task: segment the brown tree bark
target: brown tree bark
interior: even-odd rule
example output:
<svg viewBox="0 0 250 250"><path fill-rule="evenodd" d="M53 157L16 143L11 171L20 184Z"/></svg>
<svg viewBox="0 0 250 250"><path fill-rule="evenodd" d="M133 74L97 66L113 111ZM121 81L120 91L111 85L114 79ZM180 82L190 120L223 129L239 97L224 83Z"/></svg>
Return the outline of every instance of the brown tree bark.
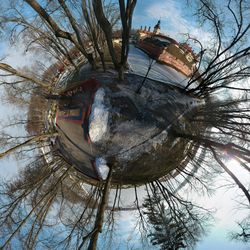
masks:
<svg viewBox="0 0 250 250"><path fill-rule="evenodd" d="M77 29L75 20L74 19L70 12L65 12L71 23L72 27L76 33L75 34L77 38L77 41L74 36L74 35L61 29L60 28L54 20L39 3L35 0L25 0L25 2L29 4L31 7L53 31L56 37L60 37L68 40L71 41L88 60L92 67L95 67L95 63L92 54L87 53L87 52L80 38L80 35L78 31L76 32Z"/></svg>
<svg viewBox="0 0 250 250"><path fill-rule="evenodd" d="M97 246L98 235L102 232L102 229L104 217L104 213L108 203L109 192L111 183L112 175L112 166L109 171L108 177L107 177L105 185L103 190L102 197L97 213L94 227L93 232L93 233L91 236L88 248L88 250L96 250Z"/></svg>
<svg viewBox="0 0 250 250"><path fill-rule="evenodd" d="M122 42L121 59L119 63L116 53L115 52L115 51L112 40L112 27L110 23L104 14L103 9L102 1L100 0L93 0L93 7L98 23L102 29L105 35L111 58L115 68L118 72L119 80L123 80L124 78L124 71L127 65L127 60L129 49L129 37L131 28L133 12L134 9L136 4L136 0L131 0L127 1L127 4L125 8L125 5L124 0L119 0L120 12L120 16L122 23Z"/></svg>
<svg viewBox="0 0 250 250"><path fill-rule="evenodd" d="M104 72L106 71L106 66L104 58L104 54L102 50L101 52L100 45L99 47L96 31L97 30L95 26L98 24L94 24L91 21L87 7L86 0L82 0L82 12L86 22L88 28L91 34L92 40L93 43L95 48L97 51L101 61ZM91 6L88 7L91 8ZM92 11L91 9L90 12Z"/></svg>
<svg viewBox="0 0 250 250"><path fill-rule="evenodd" d="M77 39L78 42L81 48L81 50L80 50L87 58L89 62L92 66L93 69L96 69L96 63L92 54L87 52L83 43L80 32L78 28L77 23L75 19L71 13L64 0L58 0L58 1L62 7L64 11L66 16L67 16L74 31L76 35Z"/></svg>
<svg viewBox="0 0 250 250"><path fill-rule="evenodd" d="M126 8L124 0L119 0L120 12L121 19L122 25L122 41L121 60L121 65L124 69L126 67L129 50L129 39L132 22L132 19L133 13L137 0L128 0L127 3Z"/></svg>
<svg viewBox="0 0 250 250"><path fill-rule="evenodd" d="M106 38L107 44L112 61L116 70L119 70L119 64L117 56L115 52L115 51L112 40L112 27L110 23L106 17L105 17L103 9L102 0L93 0L93 7L96 18L98 23L102 29L104 33Z"/></svg>

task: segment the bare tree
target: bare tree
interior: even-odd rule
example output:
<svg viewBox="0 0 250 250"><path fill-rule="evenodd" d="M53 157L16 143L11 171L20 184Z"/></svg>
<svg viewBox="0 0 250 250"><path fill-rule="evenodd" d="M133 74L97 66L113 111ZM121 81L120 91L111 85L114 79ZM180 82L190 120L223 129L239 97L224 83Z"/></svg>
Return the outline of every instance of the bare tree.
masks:
<svg viewBox="0 0 250 250"><path fill-rule="evenodd" d="M173 249L190 248L194 247L201 237L204 235L205 231L204 227L208 224L208 219L210 215L208 211L204 211L201 209L197 210L194 204L188 202L175 195L161 182L149 184L148 196L143 203L143 207L145 208L144 213L147 219L150 228L148 235L152 244L155 245L159 245L161 249Z"/></svg>
<svg viewBox="0 0 250 250"><path fill-rule="evenodd" d="M46 11L37 1L31 0L25 0L30 6L41 18L51 29L54 33L56 37L58 37L69 40L70 41L75 45L88 60L91 65L95 68L95 62L92 54L87 52L87 51L83 42L79 29L78 29L76 21L64 1L60 1L60 5L61 5L64 11L67 18L68 18L73 30L74 30L76 37L71 33L67 31L62 30L58 25L51 15L49 15Z"/></svg>
<svg viewBox="0 0 250 250"><path fill-rule="evenodd" d="M195 72L189 81L186 87L188 93L194 93L200 96L205 96L220 89L233 89L243 91L247 89L241 87L241 81L245 80L250 76L249 65L249 59L250 47L247 39L250 29L248 8L249 10L249 3L245 1L234 1L230 0L226 1L225 6L222 12L213 1L199 0L197 3L197 15L204 24L209 26L212 30L214 38L211 45L211 48L202 51L201 65L199 74Z"/></svg>
<svg viewBox="0 0 250 250"><path fill-rule="evenodd" d="M37 78L36 77L16 69L9 65L5 63L0 63L0 70L10 73L9 74L8 76L15 76L23 79L29 82L29 81L36 84L40 87L45 89L49 89L51 85L50 84L43 81Z"/></svg>
<svg viewBox="0 0 250 250"><path fill-rule="evenodd" d="M225 162L226 156L236 160L242 168L248 172L250 172L249 163L250 163L249 138L250 134L249 127L250 122L249 109L249 98L242 98L238 100L232 100L218 101L212 100L208 102L196 112L195 116L191 118L189 127L187 125L185 130L181 129L176 126L173 131L174 135L196 143L207 150L207 153L210 153L212 159L230 176L237 186L241 189L250 204L250 197L248 188L235 176Z"/></svg>
<svg viewBox="0 0 250 250"><path fill-rule="evenodd" d="M241 182L224 162L225 155L229 155L235 159L244 170L250 172L249 126L250 122L249 98L245 96L238 100L219 101L213 98L214 91L225 88L244 91L247 89L231 86L233 82L246 79L249 75L249 47L244 39L249 34L249 24L247 11L248 3L244 1L228 2L227 8L234 31L233 37L224 36L221 16L212 1L200 0L198 14L205 21L211 23L216 35L215 41L217 45L214 50L205 50L201 43L201 53L200 64L195 71L186 88L186 94L193 94L203 98L204 103L183 116L182 121L174 123L169 134L186 142L191 151L183 153L185 159L169 175L159 180L146 184L147 198L143 207L139 200L137 186L133 186L135 195L134 203L139 215L141 230L147 231L147 226L151 224L149 236L153 244L158 244L164 249L194 246L205 231L202 224L208 217L197 210L202 209L179 196L171 181L178 175L183 177L185 183L192 185L193 180L201 185L205 191L210 191L207 182L196 174L196 170L204 168L208 154L210 162L224 170L241 190L250 204L249 188ZM98 238L104 227L104 222L110 219L110 224L114 223L114 212L121 209L121 184L116 182L115 197L112 206L108 202L109 194L112 187L112 175L115 170L111 166L106 180L91 188L88 196L75 195L81 187L81 178L76 178L81 174L57 151L51 148L53 155L49 161L42 155L42 164L30 166L17 179L2 185L0 196L1 201L0 214L1 235L4 236L2 248L11 247L11 243L19 236L25 248L31 249L39 244L51 247L68 249L73 246L81 249L88 245L88 249L97 249ZM136 0L119 1L119 15L115 12L111 18L108 13L113 12L101 0L83 1L68 0L46 1L41 4L35 0L25 0L26 6L30 7L35 17L31 25L24 13L12 6L11 11L18 13L18 17L8 16L1 18L1 25L11 24L11 38L20 33L12 25L22 26L21 32L27 40L26 50L51 48L49 52L57 61L67 59L72 65L76 66L71 53L71 48L81 52L95 70L98 56L105 71L106 67L104 52L107 46L115 69L118 71L119 77L123 81L129 50L129 39ZM15 87L17 92L25 85L30 85L25 91L31 93L29 117L15 123L23 126L28 121L30 135L13 136L3 131L1 135L1 145L3 150L0 154L0 158L14 153L31 152L44 147L44 143L48 143L51 136L58 136L56 129L46 130L36 126L42 115L37 113L34 105L40 102L34 96L39 94L49 99L57 100L61 98L54 87L53 76L45 77L50 68L40 64L42 74L30 73L28 69L16 69L1 60L0 69L4 72L2 84ZM113 34L117 20L121 20L122 43L120 55L113 44ZM54 233L45 240L41 235L44 229L50 230L57 225L63 226L64 236L56 238ZM245 225L240 224L242 231L236 238L247 238L248 234ZM151 69L153 60L137 92L139 93ZM54 207L57 219L51 223L51 214ZM81 28L80 17L84 20ZM189 35L189 40L196 40ZM196 154L201 149L201 155ZM211 173L216 169L211 167ZM188 164L192 164L192 169Z"/></svg>
<svg viewBox="0 0 250 250"><path fill-rule="evenodd" d="M103 10L103 6L102 1L98 0L93 0L93 7L98 23L102 29L105 35L110 55L115 68L118 71L120 80L123 80L124 76L124 68L126 67L128 54L129 50L129 39L132 22L132 18L134 9L136 4L135 0L128 1L126 7L124 1L119 1L121 21L122 21L122 48L121 52L120 61L118 56L115 50L112 40L112 31L113 33L112 27L110 23Z"/></svg>
<svg viewBox="0 0 250 250"><path fill-rule="evenodd" d="M102 232L103 223L104 219L104 213L108 203L108 199L109 195L111 182L112 178L112 167L111 169L110 167L108 176L106 180L102 194L102 198L100 203L98 209L96 216L93 232L92 230L91 235L89 235L90 239L88 250L95 250L97 247L98 234ZM82 246L82 242L81 245L79 246L79 250Z"/></svg>
<svg viewBox="0 0 250 250"><path fill-rule="evenodd" d="M237 223L239 228L238 232L234 232L230 233L230 237L232 240L241 241L245 243L248 243L250 240L250 226L249 217L244 218L246 219L241 220L243 221Z"/></svg>
<svg viewBox="0 0 250 250"><path fill-rule="evenodd" d="M1 230L8 229L3 235L2 248L9 246L12 240L24 227L28 225L30 220L35 216L32 224L26 236L28 246L34 246L39 233L43 228L44 220L46 217L56 196L56 194L59 190L61 181L65 179L71 167L68 167L64 170L52 161L50 165L43 164L43 158L34 164L27 167L17 180L13 183L6 184L1 187L1 196L5 196L4 201L1 205ZM53 176L56 172L58 173L57 177ZM60 159L58 159L57 163L60 163ZM30 201L32 206L28 206ZM52 182L50 178L54 178ZM6 228L7 224L10 228ZM27 206L23 207L25 203Z"/></svg>
<svg viewBox="0 0 250 250"><path fill-rule="evenodd" d="M94 47L99 55L101 60L102 66L104 71L106 71L106 66L104 58L104 54L103 49L105 48L102 48L100 39L97 38L101 37L103 38L104 37L100 34L101 32L96 22L96 20L94 16L93 17L94 12L91 5L89 1L88 0L88 5L87 7L87 2L86 0L82 0L82 12L88 28L90 37L91 37L91 41L93 41Z"/></svg>
<svg viewBox="0 0 250 250"><path fill-rule="evenodd" d="M40 134L33 136L27 136L26 140L18 142L18 140L17 142L18 137L14 136L13 137L7 134L2 134L1 137L2 142L1 140L2 147L7 146L12 144L16 144L15 145L0 153L0 158L2 158L11 154L15 152L16 151L28 146L28 148L31 144L38 143L38 144L46 140L51 137L55 136L59 133L55 132L47 132L49 133ZM22 136L21 139L23 139Z"/></svg>

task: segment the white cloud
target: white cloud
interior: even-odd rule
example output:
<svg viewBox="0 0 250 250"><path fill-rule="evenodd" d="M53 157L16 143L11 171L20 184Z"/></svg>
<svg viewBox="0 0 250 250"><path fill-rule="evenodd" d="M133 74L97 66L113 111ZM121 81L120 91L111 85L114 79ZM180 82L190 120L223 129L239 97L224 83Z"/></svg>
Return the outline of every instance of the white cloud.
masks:
<svg viewBox="0 0 250 250"><path fill-rule="evenodd" d="M186 14L183 9L186 9L182 6L178 5L176 1L171 0L167 0L167 1L155 3L149 6L146 10L147 15L153 18L157 19L161 18L161 27L162 31L175 38L178 39L181 37L180 33L188 33L202 42L203 45L207 45L210 40L211 42L212 37L210 33L201 28L196 25L190 19L190 14L189 19L185 18Z"/></svg>
<svg viewBox="0 0 250 250"><path fill-rule="evenodd" d="M36 61L37 57L34 53L30 52L24 53L25 49L25 47L23 43L21 42L16 45L10 46L6 48L6 56L7 56L5 61L12 66L15 67L29 66L33 64Z"/></svg>
<svg viewBox="0 0 250 250"><path fill-rule="evenodd" d="M3 49L0 53L1 58L2 57L4 56L4 58L3 62L7 63L13 67L15 68L30 67L38 62L48 66L49 65L51 64L56 60L51 58L51 56L43 51L44 50L37 51L29 50L31 51L26 51L26 47L25 43L21 38L20 40L15 43L17 44L11 45L9 43L5 43L3 47Z"/></svg>

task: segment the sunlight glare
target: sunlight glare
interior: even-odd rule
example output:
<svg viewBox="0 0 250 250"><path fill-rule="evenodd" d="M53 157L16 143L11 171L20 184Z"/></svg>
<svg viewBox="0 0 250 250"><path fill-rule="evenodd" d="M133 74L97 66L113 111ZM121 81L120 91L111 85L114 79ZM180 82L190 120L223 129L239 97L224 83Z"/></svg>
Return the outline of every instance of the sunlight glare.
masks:
<svg viewBox="0 0 250 250"><path fill-rule="evenodd" d="M229 158L225 161L226 166L230 169L230 170L235 169L235 168L240 166L239 162L235 159L231 157Z"/></svg>

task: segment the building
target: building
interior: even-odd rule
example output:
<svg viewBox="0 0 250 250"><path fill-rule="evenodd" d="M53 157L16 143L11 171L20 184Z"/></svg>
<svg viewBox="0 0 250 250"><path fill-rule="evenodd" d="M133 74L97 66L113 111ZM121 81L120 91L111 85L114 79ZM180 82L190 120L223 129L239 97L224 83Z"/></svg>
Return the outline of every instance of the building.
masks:
<svg viewBox="0 0 250 250"><path fill-rule="evenodd" d="M160 34L160 19L157 24L154 26L154 30L153 33L156 34Z"/></svg>
<svg viewBox="0 0 250 250"><path fill-rule="evenodd" d="M137 32L137 41L136 46L144 51L151 57L155 59L159 62L163 63L175 69L185 75L189 76L193 73L196 68L196 64L198 61L198 57L193 51L191 47L186 43L180 43L170 37L165 35L160 32L160 19L155 26L153 32L150 31L150 26L149 28L145 27L144 29L140 28Z"/></svg>

